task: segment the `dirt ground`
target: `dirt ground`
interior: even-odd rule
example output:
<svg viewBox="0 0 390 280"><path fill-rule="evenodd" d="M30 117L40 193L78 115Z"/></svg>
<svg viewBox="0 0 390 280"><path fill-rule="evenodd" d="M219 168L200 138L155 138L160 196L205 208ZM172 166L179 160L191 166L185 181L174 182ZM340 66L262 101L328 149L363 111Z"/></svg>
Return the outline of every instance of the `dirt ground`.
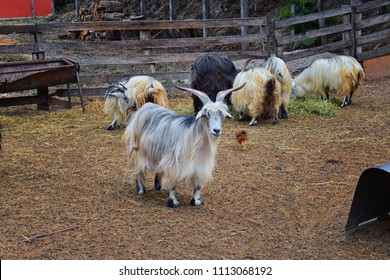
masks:
<svg viewBox="0 0 390 280"><path fill-rule="evenodd" d="M192 189L179 184L176 196L182 204L177 210L165 207L167 191L154 191L152 177L148 178L148 192L142 196L136 196L133 182L127 179L126 154L121 130L109 131L104 129L110 121L102 112L103 102L100 98L89 99L86 114L77 106L71 110L54 106L50 112L37 112L34 106L0 108L0 121L2 125L3 149L0 153L0 259L290 259L390 259L390 219L373 224L346 237L345 228L355 188L362 172L367 168L390 161L390 79L368 81L356 93L353 105L338 111L336 116L326 118L315 115L293 115L274 126L265 120L253 127L235 120L225 120L219 145L213 181L203 189L202 196L205 206L190 207ZM234 134L239 129L247 129L250 138L248 151L241 151ZM192 103L189 97L178 94L170 94L171 107ZM31 236L51 233L37 238Z"/></svg>

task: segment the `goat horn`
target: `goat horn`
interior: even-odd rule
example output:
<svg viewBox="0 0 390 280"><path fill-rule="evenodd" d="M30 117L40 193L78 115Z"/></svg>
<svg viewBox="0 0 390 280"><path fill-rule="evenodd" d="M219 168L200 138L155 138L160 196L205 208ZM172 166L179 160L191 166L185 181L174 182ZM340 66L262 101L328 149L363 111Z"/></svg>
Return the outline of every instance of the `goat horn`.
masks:
<svg viewBox="0 0 390 280"><path fill-rule="evenodd" d="M216 102L223 101L226 96L227 95L232 92L235 91L236 91L244 87L246 83L245 81L245 83L238 87L229 89L223 91L219 91L216 97Z"/></svg>
<svg viewBox="0 0 390 280"><path fill-rule="evenodd" d="M203 104L205 104L209 102L211 102L211 100L207 94L203 92L190 88L186 88L175 85L176 87L180 89L191 93L197 96L201 100Z"/></svg>
<svg viewBox="0 0 390 280"><path fill-rule="evenodd" d="M121 83L118 84L124 89L122 90L126 91L127 89L128 88Z"/></svg>
<svg viewBox="0 0 390 280"><path fill-rule="evenodd" d="M246 61L244 63L242 67L241 72L243 72L247 69L246 68L251 61L255 59L256 58L251 58Z"/></svg>

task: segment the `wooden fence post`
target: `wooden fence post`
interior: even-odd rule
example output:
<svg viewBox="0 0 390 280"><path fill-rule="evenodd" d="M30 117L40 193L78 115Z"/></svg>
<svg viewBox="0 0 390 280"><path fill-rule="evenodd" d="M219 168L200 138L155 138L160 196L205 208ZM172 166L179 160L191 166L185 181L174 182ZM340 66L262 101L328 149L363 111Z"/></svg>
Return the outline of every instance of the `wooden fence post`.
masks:
<svg viewBox="0 0 390 280"><path fill-rule="evenodd" d="M209 19L210 17L210 4L209 0L202 0L202 7L203 15L203 19ZM203 28L203 37L207 37L208 35L208 30L207 28Z"/></svg>
<svg viewBox="0 0 390 280"><path fill-rule="evenodd" d="M283 58L283 45L278 42L281 37L282 39L281 29L277 29L275 26L275 20L273 23L274 34L276 49L276 56L280 58Z"/></svg>
<svg viewBox="0 0 390 280"><path fill-rule="evenodd" d="M323 11L323 7L322 0L317 0L317 8L318 12L319 12ZM319 22L319 26L320 30L321 28L325 28L326 27L325 23L325 19L323 18L322 18L318 20ZM321 45L325 45L327 43L327 39L326 36L321 36Z"/></svg>
<svg viewBox="0 0 390 280"><path fill-rule="evenodd" d="M146 17L146 0L140 0L140 11L141 17L142 15L145 19Z"/></svg>
<svg viewBox="0 0 390 280"><path fill-rule="evenodd" d="M176 1L174 0L169 0L169 17L171 21L177 19L176 8ZM173 36L173 38L177 37L174 29L170 29L169 32L172 38Z"/></svg>
<svg viewBox="0 0 390 280"><path fill-rule="evenodd" d="M248 16L248 0L240 0L240 10L241 18L247 18ZM241 35L247 35L248 33L248 27L246 26L241 26ZM244 44L246 43L242 44L242 50L244 50L248 49L248 44Z"/></svg>
<svg viewBox="0 0 390 280"><path fill-rule="evenodd" d="M80 17L80 0L75 0L76 17L78 20Z"/></svg>
<svg viewBox="0 0 390 280"><path fill-rule="evenodd" d="M350 41L352 42L353 35L353 31L352 29L348 31L344 31L342 34L342 40L345 41ZM352 23L352 9L351 12L348 14L343 15L343 23ZM343 53L346 55L352 55L353 51L352 50L352 46L348 48L344 48ZM344 5L342 5L342 7L347 7Z"/></svg>
<svg viewBox="0 0 390 280"><path fill-rule="evenodd" d="M354 48L352 54L352 56L356 57L360 54L362 53L362 47L357 45L357 41L360 36L361 38L361 30L357 30L356 27L356 23L361 21L362 19L362 14L356 12L356 6L362 3L362 1L360 0L351 0L352 18L352 28L353 36L352 47Z"/></svg>
<svg viewBox="0 0 390 280"><path fill-rule="evenodd" d="M38 24L35 24L35 31L32 35L32 41L39 46L40 43L43 43L43 33L38 30ZM35 60L44 60L45 58L45 54L43 51L40 51L32 53L32 59Z"/></svg>

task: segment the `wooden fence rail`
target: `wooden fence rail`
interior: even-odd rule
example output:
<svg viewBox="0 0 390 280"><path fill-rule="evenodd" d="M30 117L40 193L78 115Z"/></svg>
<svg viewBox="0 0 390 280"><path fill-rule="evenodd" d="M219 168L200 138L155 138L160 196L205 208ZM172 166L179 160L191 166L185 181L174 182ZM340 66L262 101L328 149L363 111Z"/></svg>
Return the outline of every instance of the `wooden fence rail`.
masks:
<svg viewBox="0 0 390 280"><path fill-rule="evenodd" d="M390 5L390 0L379 0L352 6L344 6L340 8L320 12L302 16L295 17L283 20L276 20L274 23L274 30L276 46L276 54L286 61L290 61L326 51L330 52L335 51L354 56L360 61L388 54L390 53L390 49L389 42L385 42L386 46L376 46L372 47L367 45L375 43L380 43L390 39L390 25L388 24L390 20L390 9L386 9L381 15L369 16L370 11L376 10L382 7ZM318 20L324 20L330 18L338 18L338 23L328 27L324 27L298 34L290 35L287 31L294 28L295 25L302 24ZM316 46L303 50L291 51L291 44L300 41L322 37L324 36L331 36L331 42L324 45ZM363 13L369 14L363 18ZM379 31L375 31L379 27Z"/></svg>

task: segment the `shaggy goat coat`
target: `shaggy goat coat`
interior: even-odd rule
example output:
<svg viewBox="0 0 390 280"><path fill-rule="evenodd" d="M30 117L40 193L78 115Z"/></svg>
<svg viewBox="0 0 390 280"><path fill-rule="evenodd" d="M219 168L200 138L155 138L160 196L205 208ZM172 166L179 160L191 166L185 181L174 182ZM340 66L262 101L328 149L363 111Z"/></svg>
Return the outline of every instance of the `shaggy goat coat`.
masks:
<svg viewBox="0 0 390 280"><path fill-rule="evenodd" d="M152 102L161 106L168 108L168 99L166 90L160 82L149 76L136 76L123 79L110 86L106 92L106 96L104 108L105 113L113 118L113 121L107 129L114 129L115 124L120 125L125 124L129 111L138 110L141 106L147 102Z"/></svg>
<svg viewBox="0 0 390 280"><path fill-rule="evenodd" d="M279 119L279 109L282 103L281 92L281 85L270 72L263 68L255 67L239 73L236 78L233 84L233 88L240 84L247 83L242 89L233 92L231 96L231 100L234 110L252 118L250 125L254 125L257 121L257 117L263 117L264 113L269 112L273 123L277 123Z"/></svg>
<svg viewBox="0 0 390 280"><path fill-rule="evenodd" d="M131 116L130 122L126 130L126 145L130 153L130 163L133 168L133 174L150 172L157 173L164 173L161 183L163 187L169 187L181 182L191 186L196 185L205 185L212 177L212 171L214 166L217 143L217 138L205 137L208 133L207 123L204 117L196 120L195 116L185 117L177 115L173 112L151 103L147 103L136 113ZM179 142L177 140L178 136L183 140Z"/></svg>
<svg viewBox="0 0 390 280"><path fill-rule="evenodd" d="M329 98L329 94L341 95L345 96L342 106L343 107L352 103L352 96L355 91L362 83L365 77L363 69L359 62L355 58L348 56L340 56L342 55L325 58L321 58L316 60L307 68L295 78L295 86L293 90L293 96L300 97L311 93L320 94L322 99L324 94L327 100Z"/></svg>
<svg viewBox="0 0 390 280"><path fill-rule="evenodd" d="M264 68L274 75L276 79L280 82L281 86L282 107L280 108L281 112L281 118L288 118L288 112L287 108L290 100L290 97L293 85L293 80L291 76L290 72L287 66L283 60L277 57L273 56L266 61Z"/></svg>
<svg viewBox="0 0 390 280"><path fill-rule="evenodd" d="M129 160L133 175L136 179L137 194L143 194L145 190L144 184L146 171L156 173L155 182L155 189L168 188L168 207L178 207L180 203L176 199L173 191L177 183L183 182L195 188L191 204L197 206L203 203L200 198L200 191L205 184L211 180L215 161L217 142L222 133L222 119L229 115L227 105L223 103L223 98L234 89L218 92L215 103L205 93L192 89L180 88L199 96L204 105L196 116L180 116L170 110L148 102L139 110L131 115L130 120L125 132L126 145L129 155Z"/></svg>
<svg viewBox="0 0 390 280"><path fill-rule="evenodd" d="M204 92L210 97L211 101L215 101L216 96L218 92L231 88L232 88L233 82L238 72L234 64L228 58L206 53L198 56L191 68L190 78L191 88ZM194 94L192 95L195 114L200 110L203 105L199 98ZM229 103L230 95L226 99Z"/></svg>

